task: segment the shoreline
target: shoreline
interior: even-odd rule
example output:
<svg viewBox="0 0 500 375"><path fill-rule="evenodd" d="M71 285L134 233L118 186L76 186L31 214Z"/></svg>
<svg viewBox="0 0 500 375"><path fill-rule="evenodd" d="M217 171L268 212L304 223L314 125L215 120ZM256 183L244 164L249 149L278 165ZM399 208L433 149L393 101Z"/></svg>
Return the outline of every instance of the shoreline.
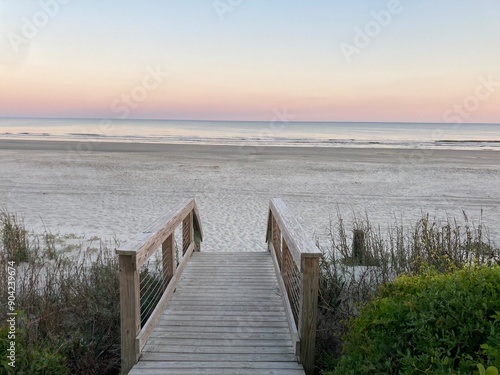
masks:
<svg viewBox="0 0 500 375"><path fill-rule="evenodd" d="M0 151L23 151L74 152L81 156L85 154L98 153L166 153L173 157L187 154L193 158L209 156L238 161L249 161L259 158L269 158L286 160L298 158L319 159L334 157L336 162L377 162L411 164L423 164L429 162L459 164L463 162L485 165L500 165L499 151L489 150L458 150L442 149L396 148L364 147L360 148L350 147L330 147L256 146L244 145L240 146L228 145L209 145L203 144L151 143L102 142L78 141L0 140Z"/></svg>

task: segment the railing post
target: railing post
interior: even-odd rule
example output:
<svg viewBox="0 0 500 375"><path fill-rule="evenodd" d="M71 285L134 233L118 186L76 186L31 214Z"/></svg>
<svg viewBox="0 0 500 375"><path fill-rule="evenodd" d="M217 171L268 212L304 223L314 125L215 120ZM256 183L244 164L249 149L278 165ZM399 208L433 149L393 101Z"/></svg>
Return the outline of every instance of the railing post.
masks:
<svg viewBox="0 0 500 375"><path fill-rule="evenodd" d="M165 284L166 286L173 276L175 271L175 257L174 253L175 249L174 237L173 232L162 244L162 253L163 273Z"/></svg>
<svg viewBox="0 0 500 375"><path fill-rule="evenodd" d="M135 256L129 255L119 255L120 281L120 309L121 331L121 369L124 374L128 373L138 360L139 355L139 351L136 345L136 338L141 329L140 312L139 285L139 276L136 264Z"/></svg>
<svg viewBox="0 0 500 375"><path fill-rule="evenodd" d="M283 254L282 256L281 239L281 234L279 226L274 217L273 215L272 218L272 242L275 250L279 268L282 269L282 260Z"/></svg>
<svg viewBox="0 0 500 375"><path fill-rule="evenodd" d="M302 297L299 320L300 350L300 360L303 365L307 375L312 375L314 372L314 360L315 350L316 328L317 310L319 279L319 257L302 257L301 263L302 277Z"/></svg>
<svg viewBox="0 0 500 375"><path fill-rule="evenodd" d="M187 250L192 242L194 241L193 224L193 211L190 211L190 212L183 221L182 229L183 237L183 244L182 242L183 250L183 256Z"/></svg>

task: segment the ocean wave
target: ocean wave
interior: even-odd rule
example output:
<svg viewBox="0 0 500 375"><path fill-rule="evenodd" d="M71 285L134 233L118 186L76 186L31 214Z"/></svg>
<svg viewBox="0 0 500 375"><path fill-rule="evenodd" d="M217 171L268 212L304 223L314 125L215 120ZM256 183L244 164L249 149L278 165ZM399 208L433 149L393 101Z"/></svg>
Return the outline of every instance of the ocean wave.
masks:
<svg viewBox="0 0 500 375"><path fill-rule="evenodd" d="M150 143L166 143L220 145L253 146L284 146L307 147L344 147L367 148L395 148L418 149L455 149L500 150L500 140L449 139L429 141L401 140L371 140L351 138L323 138L291 137L277 136L273 137L257 136L243 136L239 135L227 136L202 136L192 135L188 136L179 134L161 135L115 134L103 134L87 132L72 132L60 134L45 132L26 132L6 132L0 133L0 139L52 140L65 141L105 142Z"/></svg>

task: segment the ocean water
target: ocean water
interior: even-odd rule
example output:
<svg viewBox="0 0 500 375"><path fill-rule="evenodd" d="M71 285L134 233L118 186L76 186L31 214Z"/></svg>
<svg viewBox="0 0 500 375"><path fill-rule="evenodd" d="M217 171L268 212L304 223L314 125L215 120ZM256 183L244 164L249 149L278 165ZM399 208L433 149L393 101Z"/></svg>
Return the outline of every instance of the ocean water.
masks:
<svg viewBox="0 0 500 375"><path fill-rule="evenodd" d="M112 141L118 142L166 143L236 145L308 146L327 147L414 148L469 149L500 150L500 124L393 123L289 122L277 120L273 122L209 121L159 120L53 119L29 118L0 118L0 139L59 140L70 140L100 142Z"/></svg>

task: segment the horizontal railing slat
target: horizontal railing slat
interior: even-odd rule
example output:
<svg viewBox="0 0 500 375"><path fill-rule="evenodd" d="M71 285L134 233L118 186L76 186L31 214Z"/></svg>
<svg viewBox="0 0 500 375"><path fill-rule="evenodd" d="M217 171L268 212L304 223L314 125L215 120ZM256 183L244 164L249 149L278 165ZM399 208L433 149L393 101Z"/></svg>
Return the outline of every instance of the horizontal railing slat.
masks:
<svg viewBox="0 0 500 375"><path fill-rule="evenodd" d="M321 252L310 238L308 237L300 224L287 207L281 198L273 198L270 202L270 209L281 230L283 236L286 242L294 260L297 266L301 270L302 262L301 260L306 257L321 257Z"/></svg>
<svg viewBox="0 0 500 375"><path fill-rule="evenodd" d="M135 255L138 268L150 257L169 235L173 233L176 228L189 213L193 211L195 216L195 220L200 234L200 239L202 239L202 233L201 222L197 208L194 199L188 199L174 207L174 208L147 227L133 239L116 249L116 253L120 255Z"/></svg>

